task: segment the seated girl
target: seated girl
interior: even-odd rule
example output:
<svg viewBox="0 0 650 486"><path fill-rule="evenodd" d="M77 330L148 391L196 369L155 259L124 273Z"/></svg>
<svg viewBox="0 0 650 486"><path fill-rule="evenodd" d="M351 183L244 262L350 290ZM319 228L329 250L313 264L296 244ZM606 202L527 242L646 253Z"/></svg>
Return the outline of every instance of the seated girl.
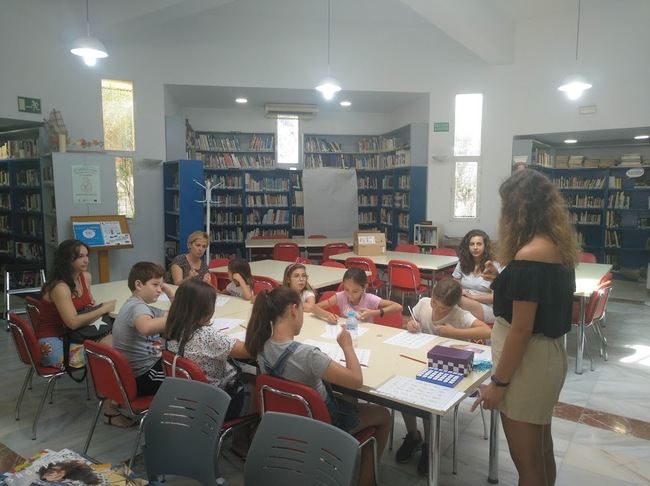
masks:
<svg viewBox="0 0 650 486"><path fill-rule="evenodd" d="M211 322L215 307L216 291L211 285L196 279L185 280L178 288L167 317L165 331L168 349L197 363L204 372L210 384L221 388L232 397L225 420L237 417L248 411L248 399L250 392L243 384L240 370L231 359L245 359L250 357L242 342L219 331Z"/></svg>
<svg viewBox="0 0 650 486"><path fill-rule="evenodd" d="M253 296L253 290L254 286L252 274L249 263L245 259L238 257L231 260L228 264L228 276L230 281L224 290L225 293L248 300L252 300Z"/></svg>
<svg viewBox="0 0 650 486"><path fill-rule="evenodd" d="M295 263L287 266L284 273L283 282L284 286L296 291L300 296L303 303L303 307L304 311L312 313L316 316L332 324L337 324L337 316L334 314L316 305L316 296L308 281L308 277L305 265L301 263Z"/></svg>
<svg viewBox="0 0 650 486"><path fill-rule="evenodd" d="M324 309L337 305L343 315L346 316L349 311L355 311L359 321L373 322L374 316L382 316L386 313L401 312L402 306L395 302L381 298L375 294L367 293L368 278L365 272L358 268L350 268L344 273L343 280L343 284L344 290L336 293L334 296L317 304L318 307Z"/></svg>
<svg viewBox="0 0 650 486"><path fill-rule="evenodd" d="M302 383L315 389L324 400L329 410L333 425L349 432L354 433L370 426L376 427L377 453L380 458L386 444L389 432L390 416L385 408L371 404L354 404L335 397L326 382L355 390L363 385L363 377L360 365L354 350L350 334L343 327L337 338L345 357L345 366L331 360L331 358L315 347L294 341L295 336L299 335L303 324L303 305L299 293L284 286L269 292L264 291L258 294L255 300L246 334L246 348L252 356L256 356L261 372ZM365 447L362 461L361 484L369 484L372 479L372 459Z"/></svg>

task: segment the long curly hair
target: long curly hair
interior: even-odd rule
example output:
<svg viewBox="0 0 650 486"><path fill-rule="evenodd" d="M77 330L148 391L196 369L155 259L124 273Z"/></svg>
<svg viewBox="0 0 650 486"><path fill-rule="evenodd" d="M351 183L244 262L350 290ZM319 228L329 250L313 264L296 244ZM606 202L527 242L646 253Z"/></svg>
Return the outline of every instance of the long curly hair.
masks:
<svg viewBox="0 0 650 486"><path fill-rule="evenodd" d="M575 229L570 223L566 202L557 189L546 176L532 169L524 169L516 172L501 184L499 191L502 201L502 206L499 230L498 261L504 266L514 259L516 253L536 235L546 236L557 245L563 265L574 268L578 257L578 247Z"/></svg>
<svg viewBox="0 0 650 486"><path fill-rule="evenodd" d="M463 238L459 246L458 255L462 273L467 274L473 272L476 264L469 248L470 241L473 237L480 236L483 240L484 246L484 250L479 263L479 271L482 272L485 268L485 262L493 259L490 239L486 232L479 229L472 229Z"/></svg>
<svg viewBox="0 0 650 486"><path fill-rule="evenodd" d="M88 252L89 250L88 246L84 243L75 239L69 239L60 243L54 254L54 263L49 278L44 284L42 288L42 294L47 294L60 282L65 283L70 289L72 294L76 296L76 285L74 281L72 263L80 256L80 248L84 246Z"/></svg>

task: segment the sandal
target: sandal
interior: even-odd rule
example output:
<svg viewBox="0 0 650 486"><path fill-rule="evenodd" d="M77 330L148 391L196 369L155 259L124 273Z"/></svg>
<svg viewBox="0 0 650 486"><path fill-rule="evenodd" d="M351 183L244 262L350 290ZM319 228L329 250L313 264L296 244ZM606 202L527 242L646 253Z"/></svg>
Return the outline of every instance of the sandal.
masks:
<svg viewBox="0 0 650 486"><path fill-rule="evenodd" d="M130 428L136 425L139 422L119 413L114 415L105 413L104 416L105 417L104 422L106 424L120 428Z"/></svg>

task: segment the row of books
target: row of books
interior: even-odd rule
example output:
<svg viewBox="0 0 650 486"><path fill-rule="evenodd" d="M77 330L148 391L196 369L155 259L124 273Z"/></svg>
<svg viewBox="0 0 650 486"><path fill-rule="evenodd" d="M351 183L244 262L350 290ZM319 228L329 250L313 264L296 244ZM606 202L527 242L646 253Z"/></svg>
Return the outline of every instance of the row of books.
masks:
<svg viewBox="0 0 650 486"><path fill-rule="evenodd" d="M398 188L401 189L406 190L410 190L410 177L407 175L403 175L398 177Z"/></svg>
<svg viewBox="0 0 650 486"><path fill-rule="evenodd" d="M596 196L576 194L565 194L564 196L568 207L572 207L583 208L587 207L590 208L602 208L604 201L602 197Z"/></svg>
<svg viewBox="0 0 650 486"><path fill-rule="evenodd" d="M243 242L243 231L240 227L232 229L217 229L211 228L210 234L211 242L215 243L222 242Z"/></svg>
<svg viewBox="0 0 650 486"><path fill-rule="evenodd" d="M17 224L19 231L22 235L27 236L40 237L42 234L42 226L40 217L28 216L22 216L17 219Z"/></svg>
<svg viewBox="0 0 650 486"><path fill-rule="evenodd" d="M43 247L41 244L33 242L25 242L15 241L15 258L21 258L26 260L35 261L39 261L43 259Z"/></svg>
<svg viewBox="0 0 650 486"><path fill-rule="evenodd" d="M570 222L576 224L588 224L599 225L601 222L601 213L585 212L581 212L579 213L570 213L569 218Z"/></svg>
<svg viewBox="0 0 650 486"><path fill-rule="evenodd" d="M260 236L276 238L289 238L288 231L285 229L264 229L256 228L252 230L249 230L246 234L246 240L254 238L252 237Z"/></svg>
<svg viewBox="0 0 650 486"><path fill-rule="evenodd" d="M304 215L302 214L293 214L291 220L292 229L295 230L299 230L304 229Z"/></svg>
<svg viewBox="0 0 650 486"><path fill-rule="evenodd" d="M360 194L358 196L358 205L361 206L373 206L373 207L378 205L378 196L376 195Z"/></svg>
<svg viewBox="0 0 650 486"><path fill-rule="evenodd" d="M256 210L249 212L246 216L246 221L247 225L264 224L270 225L274 224L281 225L288 224L290 211L282 209L269 209L265 212L263 212Z"/></svg>
<svg viewBox="0 0 650 486"><path fill-rule="evenodd" d="M392 207L393 203L393 199L392 194L384 194L386 195L382 195L382 198L381 203L382 207Z"/></svg>
<svg viewBox="0 0 650 486"><path fill-rule="evenodd" d="M325 159L322 154L305 154L304 165L306 169L322 168L326 167L335 168L347 168L345 161L345 156L337 153L334 157L330 156L326 156Z"/></svg>
<svg viewBox="0 0 650 486"><path fill-rule="evenodd" d="M399 213L397 218L398 220L398 227L407 229L409 226L409 222L410 218L408 213Z"/></svg>
<svg viewBox="0 0 650 486"><path fill-rule="evenodd" d="M605 179L604 178L586 178L575 176L565 177L567 176L563 176L561 177L552 179L555 186L561 189L600 189L604 187Z"/></svg>
<svg viewBox="0 0 650 486"><path fill-rule="evenodd" d="M621 226L622 219L620 213L619 213L612 211L607 211L606 214L605 219L605 223L607 227L617 227Z"/></svg>
<svg viewBox="0 0 650 486"><path fill-rule="evenodd" d="M5 233L10 233L12 232L11 217L10 215L0 215L0 232Z"/></svg>
<svg viewBox="0 0 650 486"><path fill-rule="evenodd" d="M270 151L274 150L274 135L269 135L261 136L254 134L252 137L249 148L250 150L259 151Z"/></svg>
<svg viewBox="0 0 650 486"><path fill-rule="evenodd" d="M260 207L271 206L288 206L288 198L286 194L264 194L260 195L247 195L247 206L250 207L256 206Z"/></svg>
<svg viewBox="0 0 650 486"><path fill-rule="evenodd" d="M613 230L607 230L605 234L605 247L613 247L620 248L623 243L622 236L619 231Z"/></svg>
<svg viewBox="0 0 650 486"><path fill-rule="evenodd" d="M609 176L608 187L611 189L621 189L622 187L622 178L620 177L613 176Z"/></svg>
<svg viewBox="0 0 650 486"><path fill-rule="evenodd" d="M434 226L427 227L420 225L416 225L414 232L414 241L417 244L438 245L438 233L437 235L438 228Z"/></svg>
<svg viewBox="0 0 650 486"><path fill-rule="evenodd" d="M7 170L0 170L0 186L9 186L10 184L10 180L9 171Z"/></svg>
<svg viewBox="0 0 650 486"><path fill-rule="evenodd" d="M377 189L377 177L369 176L357 176L358 189Z"/></svg>
<svg viewBox="0 0 650 486"><path fill-rule="evenodd" d="M393 187L393 176L391 175L387 175L382 178L382 189L392 189Z"/></svg>
<svg viewBox="0 0 650 486"><path fill-rule="evenodd" d="M303 191L294 191L292 194L292 204L294 208L297 207L303 207L304 205L304 198Z"/></svg>
<svg viewBox="0 0 650 486"><path fill-rule="evenodd" d="M246 168L268 168L270 169L274 167L275 159L274 155L248 155L229 153L221 154L199 154L198 158L204 162L204 167L208 169Z"/></svg>
<svg viewBox="0 0 650 486"><path fill-rule="evenodd" d="M236 151L240 151L241 149L239 138L235 137L227 137L215 134L205 133L195 133L195 144L197 150L206 151L221 151L225 150Z"/></svg>
<svg viewBox="0 0 650 486"><path fill-rule="evenodd" d="M619 192L610 195L608 199L608 208L628 209L630 206L630 196L623 192Z"/></svg>
<svg viewBox="0 0 650 486"><path fill-rule="evenodd" d="M409 198L409 193L396 193L394 196L394 207L397 208L408 209L410 206Z"/></svg>
<svg viewBox="0 0 650 486"><path fill-rule="evenodd" d="M627 154L622 154L619 165L622 167L634 167L641 166L643 162L643 159L640 153L631 153Z"/></svg>
<svg viewBox="0 0 650 486"><path fill-rule="evenodd" d="M342 148L341 144L337 142L315 137L306 137L305 142L305 152L324 152L335 153L342 152Z"/></svg>
<svg viewBox="0 0 650 486"><path fill-rule="evenodd" d="M392 211L389 209L381 209L380 212L380 223L383 224L388 225L392 225L393 218Z"/></svg>
<svg viewBox="0 0 650 486"><path fill-rule="evenodd" d="M39 172L37 169L28 169L16 171L16 182L18 186L26 186L31 187L40 185L40 181Z"/></svg>
<svg viewBox="0 0 650 486"><path fill-rule="evenodd" d="M11 159L35 158L39 156L38 143L38 139L26 139L24 140L11 140L0 142L0 160Z"/></svg>
<svg viewBox="0 0 650 486"><path fill-rule="evenodd" d="M211 218L212 224L219 225L242 225L242 214L239 212L229 212L219 211L214 213L214 218Z"/></svg>
<svg viewBox="0 0 650 486"><path fill-rule="evenodd" d="M8 193L0 193L0 209L9 210L13 209L12 208L11 199L11 195Z"/></svg>
<svg viewBox="0 0 650 486"><path fill-rule="evenodd" d="M214 194L213 192L211 202L212 206L229 207L242 207L242 196L239 194ZM213 208L213 212L217 211Z"/></svg>
<svg viewBox="0 0 650 486"><path fill-rule="evenodd" d="M212 186L216 186L217 188L230 189L242 189L242 180L241 176L225 175L227 176L212 176L208 178L210 181Z"/></svg>
<svg viewBox="0 0 650 486"><path fill-rule="evenodd" d="M361 224L376 224L377 222L377 217L376 212L360 211L358 217L358 223Z"/></svg>
<svg viewBox="0 0 650 486"><path fill-rule="evenodd" d="M18 202L19 210L28 211L41 211L41 199L40 194L23 194Z"/></svg>
<svg viewBox="0 0 650 486"><path fill-rule="evenodd" d="M289 180L285 178L264 177L260 179L252 177L249 173L245 173L245 186L247 191L289 191Z"/></svg>

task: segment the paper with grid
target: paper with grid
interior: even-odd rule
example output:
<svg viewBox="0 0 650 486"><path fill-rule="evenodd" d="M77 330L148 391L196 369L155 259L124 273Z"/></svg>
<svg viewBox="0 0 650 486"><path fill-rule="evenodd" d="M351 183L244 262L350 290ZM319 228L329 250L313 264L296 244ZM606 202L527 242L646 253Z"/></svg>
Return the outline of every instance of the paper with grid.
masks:
<svg viewBox="0 0 650 486"><path fill-rule="evenodd" d="M403 331L384 341L384 344L389 344L412 349L417 349L429 343L438 337L435 335L423 333L411 333L407 331Z"/></svg>
<svg viewBox="0 0 650 486"><path fill-rule="evenodd" d="M328 355L333 360L337 362L344 362L345 358L343 351L337 343L331 343L309 339L301 342L319 348L324 353ZM368 366L370 355L370 349L362 348L355 348L354 349L359 361L360 365Z"/></svg>
<svg viewBox="0 0 650 486"><path fill-rule="evenodd" d="M454 389L418 380L414 377L394 376L372 391L372 393L392 398L424 408L443 411L447 411L459 400L463 397L463 393L455 391Z"/></svg>

